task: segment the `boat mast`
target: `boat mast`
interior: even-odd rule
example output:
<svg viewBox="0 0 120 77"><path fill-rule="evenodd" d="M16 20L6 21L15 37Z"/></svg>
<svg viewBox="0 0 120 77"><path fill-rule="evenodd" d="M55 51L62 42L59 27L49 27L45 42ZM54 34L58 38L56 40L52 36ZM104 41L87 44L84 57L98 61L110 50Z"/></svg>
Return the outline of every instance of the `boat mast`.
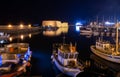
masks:
<svg viewBox="0 0 120 77"><path fill-rule="evenodd" d="M96 16L96 22L98 26L98 16Z"/></svg>
<svg viewBox="0 0 120 77"><path fill-rule="evenodd" d="M63 38L63 44L65 44L65 35Z"/></svg>
<svg viewBox="0 0 120 77"><path fill-rule="evenodd" d="M118 53L118 29L119 23L117 21L116 28L116 53Z"/></svg>
<svg viewBox="0 0 120 77"><path fill-rule="evenodd" d="M104 25L104 17L103 15L102 25Z"/></svg>

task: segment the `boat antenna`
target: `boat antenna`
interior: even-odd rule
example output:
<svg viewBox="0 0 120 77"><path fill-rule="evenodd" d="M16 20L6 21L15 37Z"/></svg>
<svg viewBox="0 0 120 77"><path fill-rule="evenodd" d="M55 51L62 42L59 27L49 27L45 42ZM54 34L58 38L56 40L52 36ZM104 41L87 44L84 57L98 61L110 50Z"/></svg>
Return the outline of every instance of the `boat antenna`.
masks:
<svg viewBox="0 0 120 77"><path fill-rule="evenodd" d="M67 37L63 36L63 44L65 44L65 38Z"/></svg>
<svg viewBox="0 0 120 77"><path fill-rule="evenodd" d="M104 25L104 14L103 16L102 25Z"/></svg>
<svg viewBox="0 0 120 77"><path fill-rule="evenodd" d="M72 48L72 43L70 41L70 45Z"/></svg>
<svg viewBox="0 0 120 77"><path fill-rule="evenodd" d="M116 28L116 53L118 53L118 29L119 23L117 21Z"/></svg>
<svg viewBox="0 0 120 77"><path fill-rule="evenodd" d="M75 41L75 46L76 48L77 44Z"/></svg>
<svg viewBox="0 0 120 77"><path fill-rule="evenodd" d="M96 22L98 25L98 16L96 16Z"/></svg>
<svg viewBox="0 0 120 77"><path fill-rule="evenodd" d="M98 41L101 41L100 36Z"/></svg>

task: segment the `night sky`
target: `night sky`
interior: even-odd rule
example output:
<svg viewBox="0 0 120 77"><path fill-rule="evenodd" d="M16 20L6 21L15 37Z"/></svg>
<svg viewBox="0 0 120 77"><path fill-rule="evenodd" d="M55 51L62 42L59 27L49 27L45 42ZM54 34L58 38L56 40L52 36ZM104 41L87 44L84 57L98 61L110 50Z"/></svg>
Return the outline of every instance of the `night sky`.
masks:
<svg viewBox="0 0 120 77"><path fill-rule="evenodd" d="M120 10L120 0L0 0L0 24L7 24L9 23L14 24L18 24L22 22L26 24L28 23L37 24L41 24L42 20L49 20L47 19L53 20L57 20L69 22L69 23L74 24L76 21L81 20L89 20L96 19L96 16L100 17L98 18L107 17L105 18L111 17L111 18L115 16L119 18Z"/></svg>

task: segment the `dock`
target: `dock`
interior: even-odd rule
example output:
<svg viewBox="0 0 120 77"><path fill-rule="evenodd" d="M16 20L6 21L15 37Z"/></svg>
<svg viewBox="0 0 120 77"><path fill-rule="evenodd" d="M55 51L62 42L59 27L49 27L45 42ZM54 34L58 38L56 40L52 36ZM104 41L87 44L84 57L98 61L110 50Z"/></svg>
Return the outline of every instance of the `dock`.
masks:
<svg viewBox="0 0 120 77"><path fill-rule="evenodd" d="M24 25L19 26L19 25L8 26L4 25L0 25L0 31L6 33L11 34L24 33L35 32L41 30L41 28L39 27L30 26L26 25L22 26Z"/></svg>

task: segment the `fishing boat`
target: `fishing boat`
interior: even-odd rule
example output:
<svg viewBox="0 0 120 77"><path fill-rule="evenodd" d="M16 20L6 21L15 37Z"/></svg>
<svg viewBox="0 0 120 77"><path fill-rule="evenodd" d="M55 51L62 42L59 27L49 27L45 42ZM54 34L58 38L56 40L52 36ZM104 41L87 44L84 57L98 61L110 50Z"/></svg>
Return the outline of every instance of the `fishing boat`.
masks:
<svg viewBox="0 0 120 77"><path fill-rule="evenodd" d="M32 52L31 53L30 48L28 43L12 43L10 44L4 45L4 47L1 47L0 50L0 77L10 77L17 76L27 71L27 66L28 68L31 64L30 63Z"/></svg>
<svg viewBox="0 0 120 77"><path fill-rule="evenodd" d="M81 33L84 34L82 33L87 34L92 34L93 32L91 27L80 27L80 33Z"/></svg>
<svg viewBox="0 0 120 77"><path fill-rule="evenodd" d="M72 43L68 44L62 43L64 44L54 44L55 50L54 48L53 53L51 57L53 62L57 67L60 71L67 75L74 77L75 77L80 73L84 71L84 65L83 67L82 63L78 62L77 58L78 56L78 52L76 50L76 45L74 46L73 47Z"/></svg>
<svg viewBox="0 0 120 77"><path fill-rule="evenodd" d="M120 52L118 40L118 29L119 23L117 23L116 26L116 44L111 44L110 42L101 40L102 39L97 40L95 45L93 45L90 47L92 52L98 56L106 60L117 63L120 63Z"/></svg>

